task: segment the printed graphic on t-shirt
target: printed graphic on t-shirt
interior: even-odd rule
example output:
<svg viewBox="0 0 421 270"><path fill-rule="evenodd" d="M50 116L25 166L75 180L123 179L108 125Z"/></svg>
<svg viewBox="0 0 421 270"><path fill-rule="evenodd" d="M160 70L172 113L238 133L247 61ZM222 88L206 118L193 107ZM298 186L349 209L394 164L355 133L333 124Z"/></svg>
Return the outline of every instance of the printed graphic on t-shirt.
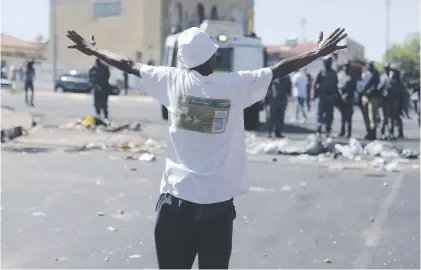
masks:
<svg viewBox="0 0 421 270"><path fill-rule="evenodd" d="M175 124L177 128L209 134L216 134L225 132L226 127L231 104L230 100L222 99L213 99L188 96L179 96L178 103L179 112L176 113L175 118Z"/></svg>

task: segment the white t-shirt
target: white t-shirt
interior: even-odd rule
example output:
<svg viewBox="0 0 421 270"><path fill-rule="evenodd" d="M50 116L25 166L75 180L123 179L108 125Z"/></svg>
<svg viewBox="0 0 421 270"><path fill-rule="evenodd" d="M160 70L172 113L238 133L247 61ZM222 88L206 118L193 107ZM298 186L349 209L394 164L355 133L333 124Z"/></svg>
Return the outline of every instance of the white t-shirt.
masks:
<svg viewBox="0 0 421 270"><path fill-rule="evenodd" d="M304 74L300 72L296 72L293 76L292 79L293 89L293 93L294 97L308 98L307 97L307 86L308 80L305 74Z"/></svg>
<svg viewBox="0 0 421 270"><path fill-rule="evenodd" d="M225 201L248 192L248 188L245 178L245 167L246 163L245 148L245 138L243 112L245 108L265 98L269 86L273 76L271 69L267 68L254 71L248 71L223 74L213 74L209 76L202 76L198 72L168 67L156 67L139 64L141 79L148 94L155 98L169 110L169 133L166 165L161 184L160 193L169 193L181 199L200 204L207 204Z"/></svg>

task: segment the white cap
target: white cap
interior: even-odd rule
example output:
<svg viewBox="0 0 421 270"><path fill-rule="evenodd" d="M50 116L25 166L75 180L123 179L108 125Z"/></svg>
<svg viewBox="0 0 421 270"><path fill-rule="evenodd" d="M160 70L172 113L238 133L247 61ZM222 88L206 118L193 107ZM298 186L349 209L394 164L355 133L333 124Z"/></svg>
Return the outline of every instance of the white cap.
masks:
<svg viewBox="0 0 421 270"><path fill-rule="evenodd" d="M215 44L205 32L195 26L186 30L181 33L178 39L178 58L181 64L186 68L194 68L199 66L203 64L211 58L216 52L219 46Z"/></svg>

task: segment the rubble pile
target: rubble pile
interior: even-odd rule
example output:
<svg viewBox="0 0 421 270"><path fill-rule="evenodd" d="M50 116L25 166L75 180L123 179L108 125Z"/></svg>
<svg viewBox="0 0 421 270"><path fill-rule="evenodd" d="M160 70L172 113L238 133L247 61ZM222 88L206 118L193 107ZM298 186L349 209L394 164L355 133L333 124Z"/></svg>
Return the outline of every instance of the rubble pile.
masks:
<svg viewBox="0 0 421 270"><path fill-rule="evenodd" d="M362 161L366 161L367 167L371 167L378 170L389 172L396 172L401 170L401 165L408 163L410 159L418 159L418 153L410 149L400 149L389 142L377 141L371 142L364 146L356 138L351 138L347 144L334 143L332 139L324 139L315 135L310 135L304 140L291 140L287 139L275 140L265 140L258 138L252 134L247 134L246 139L246 150L248 154L255 155L267 154L270 155L284 155L297 156L290 159L290 161L313 161L318 163L337 160L341 155L345 160L358 162Z"/></svg>

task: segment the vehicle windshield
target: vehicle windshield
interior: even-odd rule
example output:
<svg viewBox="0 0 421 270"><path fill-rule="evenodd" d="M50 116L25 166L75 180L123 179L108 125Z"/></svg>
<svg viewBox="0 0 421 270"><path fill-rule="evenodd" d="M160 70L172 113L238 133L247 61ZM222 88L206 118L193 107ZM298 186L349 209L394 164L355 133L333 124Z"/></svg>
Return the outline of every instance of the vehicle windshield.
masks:
<svg viewBox="0 0 421 270"><path fill-rule="evenodd" d="M62 76L67 77L71 77L85 79L89 79L89 74L87 73L78 73L74 74L66 73L67 74L63 74Z"/></svg>
<svg viewBox="0 0 421 270"><path fill-rule="evenodd" d="M216 66L215 71L218 72L232 72L233 67L232 63L233 53L233 49L231 48L219 48L216 53Z"/></svg>

